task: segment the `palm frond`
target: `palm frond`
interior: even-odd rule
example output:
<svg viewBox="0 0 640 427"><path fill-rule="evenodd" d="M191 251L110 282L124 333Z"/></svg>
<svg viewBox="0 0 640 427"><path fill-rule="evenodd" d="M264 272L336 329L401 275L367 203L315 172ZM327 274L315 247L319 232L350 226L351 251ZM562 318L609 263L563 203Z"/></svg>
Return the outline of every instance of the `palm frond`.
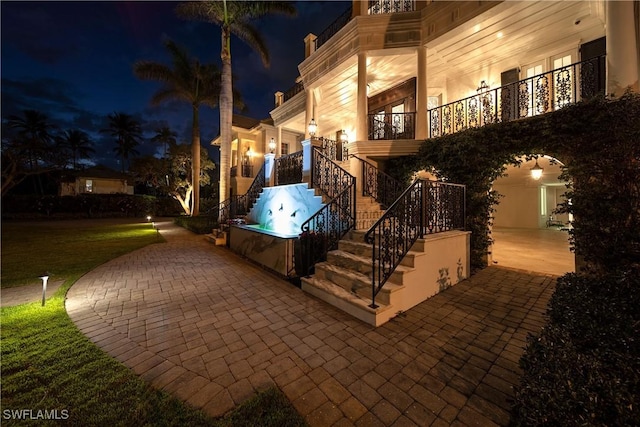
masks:
<svg viewBox="0 0 640 427"><path fill-rule="evenodd" d="M259 33L255 27L248 22L235 22L230 26L232 33L243 41L259 54L265 67L269 67L270 63L269 53L263 36Z"/></svg>

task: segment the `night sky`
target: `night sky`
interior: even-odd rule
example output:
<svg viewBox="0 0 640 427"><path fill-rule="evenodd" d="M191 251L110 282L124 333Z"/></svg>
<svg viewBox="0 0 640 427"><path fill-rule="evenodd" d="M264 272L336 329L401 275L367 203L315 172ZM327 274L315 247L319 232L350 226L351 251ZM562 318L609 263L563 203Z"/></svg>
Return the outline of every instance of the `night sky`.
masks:
<svg viewBox="0 0 640 427"><path fill-rule="evenodd" d="M1 111L3 120L13 114L21 116L24 109L37 110L47 115L52 123L63 129L80 129L90 134L96 151L91 162L119 169L114 149L115 142L99 130L107 127L107 115L116 111L130 114L142 121L145 137L150 138L161 124L168 124L179 136L179 141L191 141L191 107L183 103L169 103L153 108L148 101L160 86L159 82L138 80L133 74L133 63L143 59L169 64L169 56L162 42L167 37L183 46L203 63L216 63L220 68L220 28L212 24L182 20L176 17L174 10L178 2L18 2L1 1ZM266 39L271 57L271 67L266 70L257 54L236 38L232 38L232 62L234 78L248 108L243 114L260 119L267 118L274 107L274 93L279 90L284 91L293 86L298 73L297 65L304 59L304 37L311 32L317 35L350 6L351 2L326 1L322 2L300 1L294 3L298 11L297 17L271 16L257 21L257 27ZM219 110L201 107L201 138L204 147L219 133ZM138 147L141 155L157 152L159 147L146 143ZM217 163L217 148L208 148Z"/></svg>

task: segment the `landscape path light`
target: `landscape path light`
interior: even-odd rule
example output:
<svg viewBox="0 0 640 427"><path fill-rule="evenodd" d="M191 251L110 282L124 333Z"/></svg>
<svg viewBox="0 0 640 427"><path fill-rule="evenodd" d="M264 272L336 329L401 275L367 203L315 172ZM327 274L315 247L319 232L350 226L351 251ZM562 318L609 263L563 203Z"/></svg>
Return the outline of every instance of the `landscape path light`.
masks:
<svg viewBox="0 0 640 427"><path fill-rule="evenodd" d="M42 281L42 306L45 306L46 295L46 291L48 279L49 277L49 273L45 272L44 274L40 276L40 278Z"/></svg>

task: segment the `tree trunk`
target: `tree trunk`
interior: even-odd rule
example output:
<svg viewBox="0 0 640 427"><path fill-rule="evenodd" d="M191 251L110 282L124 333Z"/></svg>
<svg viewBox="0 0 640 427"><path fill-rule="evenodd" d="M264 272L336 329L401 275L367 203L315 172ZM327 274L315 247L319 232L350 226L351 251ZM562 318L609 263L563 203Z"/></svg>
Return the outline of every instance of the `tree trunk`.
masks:
<svg viewBox="0 0 640 427"><path fill-rule="evenodd" d="M200 191L200 140L199 117L198 105L194 105L193 108L192 142L192 178L193 194L191 216L199 216Z"/></svg>
<svg viewBox="0 0 640 427"><path fill-rule="evenodd" d="M219 107L220 111L220 173L219 198L221 202L225 200L229 197L230 179L230 162L232 131L233 98L232 95L232 75L230 49L230 31L228 27L222 26L222 44L221 57L222 63L221 86Z"/></svg>

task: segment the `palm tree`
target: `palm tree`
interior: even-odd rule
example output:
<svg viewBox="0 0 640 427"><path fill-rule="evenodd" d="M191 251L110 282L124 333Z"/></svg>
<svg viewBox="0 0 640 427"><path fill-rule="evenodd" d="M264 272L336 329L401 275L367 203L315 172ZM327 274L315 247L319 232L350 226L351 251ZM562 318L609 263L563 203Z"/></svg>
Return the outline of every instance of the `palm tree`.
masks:
<svg viewBox="0 0 640 427"><path fill-rule="evenodd" d="M229 182L227 178L229 173L231 148L233 103L231 56L230 42L232 33L261 55L264 66L269 67L269 54L264 39L252 23L251 20L271 14L278 13L294 16L296 12L294 6L288 2L276 1L233 1L229 0L215 1L206 1L190 2L179 4L176 9L178 16L182 18L213 23L220 26L222 34L221 58L222 62L222 84L220 94L220 133L221 139L220 156L220 197L222 201L229 193Z"/></svg>
<svg viewBox="0 0 640 427"><path fill-rule="evenodd" d="M136 155L140 153L134 148L140 144L142 137L141 124L129 114L119 112L115 112L108 115L109 123L109 127L100 131L104 133L107 133L116 138L116 146L113 151L120 157L121 161L122 172L124 173L125 169L125 163L131 154Z"/></svg>
<svg viewBox="0 0 640 427"><path fill-rule="evenodd" d="M17 130L16 139L14 144L14 148L18 148L28 158L29 169L33 170L38 168L39 162L49 149L53 139L51 131L56 127L49 123L47 116L35 110L23 110L24 117L21 117L13 115L8 117L8 127Z"/></svg>
<svg viewBox="0 0 640 427"><path fill-rule="evenodd" d="M70 153L72 160L73 169L77 169L77 158L86 158L90 157L90 153L95 153L95 150L91 146L91 141L88 134L83 131L73 129L75 130L67 130L57 137L56 139L58 146Z"/></svg>
<svg viewBox="0 0 640 427"><path fill-rule="evenodd" d="M218 67L214 64L201 64L196 58L190 58L188 52L171 40L166 40L165 45L171 56L173 67L150 61L139 61L134 64L134 73L139 79L160 81L165 85L150 99L153 106L168 100L179 100L187 102L192 106L193 117L192 124L192 155L193 197L191 215L195 216L199 215L200 171L200 142L199 109L200 105L217 106L220 93L220 73Z"/></svg>
<svg viewBox="0 0 640 427"><path fill-rule="evenodd" d="M165 125L155 130L156 135L151 138L151 142L163 145L163 157L166 158L167 156L167 148L177 143L177 134L169 128L171 127Z"/></svg>

